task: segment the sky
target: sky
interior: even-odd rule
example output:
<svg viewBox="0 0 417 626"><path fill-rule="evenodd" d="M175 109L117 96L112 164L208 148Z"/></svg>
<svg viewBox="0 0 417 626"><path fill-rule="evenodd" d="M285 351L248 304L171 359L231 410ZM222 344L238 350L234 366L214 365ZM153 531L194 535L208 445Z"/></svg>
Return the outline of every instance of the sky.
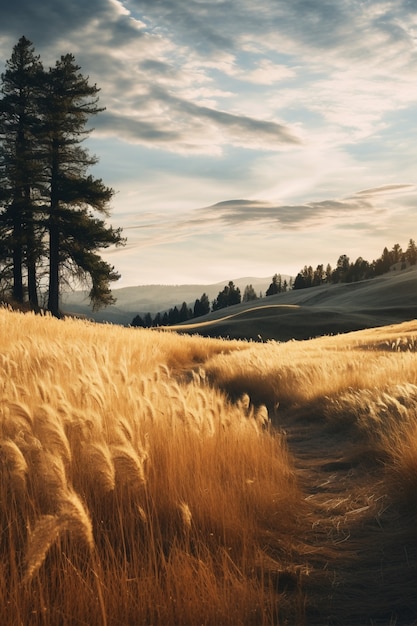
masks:
<svg viewBox="0 0 417 626"><path fill-rule="evenodd" d="M304 265L335 264L340 255L372 261L397 242L405 249L410 238L417 239L417 4L412 0L70 0L14 0L10 3L1 0L0 41L1 72L22 34L30 40L47 68L64 54L72 52L84 75L100 88L100 105L107 109L89 121L94 128L84 146L100 160L89 172L115 190L109 223L124 230L126 247L102 252L122 275L113 288L149 284L205 284L245 277L271 277L276 273L295 275Z"/></svg>

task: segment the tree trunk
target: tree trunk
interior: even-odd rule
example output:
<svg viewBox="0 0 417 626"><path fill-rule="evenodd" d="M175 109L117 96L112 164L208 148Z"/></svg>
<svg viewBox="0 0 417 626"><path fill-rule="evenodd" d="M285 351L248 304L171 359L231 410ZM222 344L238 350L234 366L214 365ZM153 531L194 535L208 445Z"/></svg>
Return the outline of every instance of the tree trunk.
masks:
<svg viewBox="0 0 417 626"><path fill-rule="evenodd" d="M24 296L23 287L22 264L23 257L22 238L22 226L19 219L15 219L13 227L13 239L14 237L13 247L13 298L16 302L23 303L23 294Z"/></svg>
<svg viewBox="0 0 417 626"><path fill-rule="evenodd" d="M50 212L49 219L49 280L48 309L51 314L58 318L60 317L59 304L59 270L60 248L60 233L58 213L59 205L59 196L57 190L57 185L59 169L59 141L54 137L52 144L51 190Z"/></svg>
<svg viewBox="0 0 417 626"><path fill-rule="evenodd" d="M33 310L38 311L39 307L37 288L36 271L36 250L35 233L33 215L33 208L29 208L30 213L27 217L27 231L26 244L27 248L26 255L28 282L28 296L29 302ZM26 186L25 191L25 196L28 207L31 207L30 188Z"/></svg>
<svg viewBox="0 0 417 626"><path fill-rule="evenodd" d="M28 294L29 302L31 306L34 311L39 311L39 305L37 289L36 270L36 265L33 259L29 258L27 263L28 281Z"/></svg>
<svg viewBox="0 0 417 626"><path fill-rule="evenodd" d="M59 228L54 222L53 217L51 217L49 236L49 284L48 305L48 309L52 315L59 318L61 315L59 309Z"/></svg>

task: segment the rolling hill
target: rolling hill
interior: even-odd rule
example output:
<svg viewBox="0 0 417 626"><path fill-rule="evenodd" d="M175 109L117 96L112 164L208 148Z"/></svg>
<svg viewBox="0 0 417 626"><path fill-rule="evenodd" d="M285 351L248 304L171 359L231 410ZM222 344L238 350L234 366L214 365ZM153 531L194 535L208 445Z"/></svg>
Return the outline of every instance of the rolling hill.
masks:
<svg viewBox="0 0 417 626"><path fill-rule="evenodd" d="M412 267L402 271L393 271L388 274L370 280L347 284L327 285L284 293L220 310L198 319L198 323L180 325L174 328L182 332L195 333L205 336L220 336L234 339L271 340L286 341L292 339L301 340L323 335L335 334L392 324L417 318L417 267Z"/></svg>
<svg viewBox="0 0 417 626"><path fill-rule="evenodd" d="M261 298L254 302L244 303L217 311L174 328L180 332L235 339L270 340L286 341L292 339L301 340L323 335L328 335L376 327L417 318L417 265L404 270L397 270L370 280L297 290ZM100 322L129 325L137 313L164 311L184 301L191 306L205 292L212 300L228 281L208 285L155 285L128 287L113 291L117 299L117 304L96 313L91 312L85 292L74 292L65 296L63 307L66 313L90 318ZM271 279L247 277L232 281L243 291L246 285L251 284L258 293L267 289Z"/></svg>

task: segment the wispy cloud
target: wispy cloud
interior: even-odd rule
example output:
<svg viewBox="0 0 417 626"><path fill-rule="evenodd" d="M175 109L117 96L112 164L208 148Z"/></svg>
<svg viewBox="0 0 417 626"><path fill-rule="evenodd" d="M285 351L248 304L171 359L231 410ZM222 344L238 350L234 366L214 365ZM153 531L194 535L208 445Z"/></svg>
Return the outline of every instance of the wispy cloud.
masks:
<svg viewBox="0 0 417 626"><path fill-rule="evenodd" d="M103 135L121 137L128 141L142 143L183 153L191 152L212 153L219 154L223 145L236 145L265 151L278 149L285 145L297 145L301 141L290 128L277 122L253 118L248 116L235 114L201 105L172 96L159 87L153 89L143 98L147 100L144 110L121 114L116 111L109 111L98 120L95 126Z"/></svg>
<svg viewBox="0 0 417 626"><path fill-rule="evenodd" d="M354 198L343 200L326 200L297 205L276 205L264 202L245 200L234 200L222 202L215 205L199 211L199 220L215 221L228 226L238 227L248 223L254 224L273 225L282 229L295 230L304 230L316 227L322 227L326 221L331 220L333 225L348 218L350 219L358 213L371 213L373 208L372 204L364 199Z"/></svg>
<svg viewBox="0 0 417 626"><path fill-rule="evenodd" d="M398 184L358 191L349 198L335 199L327 199L296 205L277 204L253 199L237 199L222 201L207 207L182 212L178 215L168 212L155 214L149 213L143 214L138 222L133 224L131 216L129 229L135 230L140 237L144 237L152 245L161 243L161 236L166 241L177 241L192 238L197 234L210 236L215 231L221 229L229 233L238 233L249 228L254 233L267 235L273 228L281 232L302 233L325 229L329 230L344 228L348 225L350 230L364 231L364 223L371 232L377 223L380 228L391 222L390 210L392 199L402 192L405 196L405 206L408 198L417 199L417 186L409 184Z"/></svg>
<svg viewBox="0 0 417 626"><path fill-rule="evenodd" d="M415 192L417 188L416 184L398 184L384 185L377 187L360 191L355 194L357 196L371 196L387 195L391 196L397 194L407 193L408 194L413 191Z"/></svg>

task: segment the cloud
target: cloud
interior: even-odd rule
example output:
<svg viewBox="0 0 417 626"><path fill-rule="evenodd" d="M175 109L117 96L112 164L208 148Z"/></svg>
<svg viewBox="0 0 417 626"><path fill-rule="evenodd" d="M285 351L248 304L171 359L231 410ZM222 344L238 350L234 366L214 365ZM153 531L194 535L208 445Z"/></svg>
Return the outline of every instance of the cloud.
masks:
<svg viewBox="0 0 417 626"><path fill-rule="evenodd" d="M273 121L258 119L196 104L172 95L161 86L150 88L148 92L136 100L144 100L144 106L126 113L116 111L114 107L98 118L95 127L104 137L114 135L133 142L162 147L168 150L182 152L220 153L222 147L226 144L261 150L276 150L285 145L298 145L300 141L292 130L286 126Z"/></svg>
<svg viewBox="0 0 417 626"><path fill-rule="evenodd" d="M3 12L0 33L6 34L8 41L1 46L3 54L9 53L11 44L24 32L46 56L47 62L67 51L73 52L83 68L102 89L102 100L109 113L96 124L102 131L118 133L127 140L185 153L220 154L225 145L271 150L297 143L297 133L284 116L297 108L300 123L311 113L321 115L323 124L331 124L340 129L338 141L361 140L384 127L384 115L395 108L405 106L415 99L408 68L417 62L413 41L417 13L405 1L396 3L377 0L359 4L351 0L332 1L293 0L289 3L245 0L221 0L213 2L164 0L74 0L70 3L59 0L44 0L41 4L28 0L18 0ZM236 81L223 90L226 78Z"/></svg>
<svg viewBox="0 0 417 626"><path fill-rule="evenodd" d="M391 184L389 185L383 185L378 187L367 189L355 193L356 196L363 196L386 195L391 195L404 192L408 193L416 190L416 184Z"/></svg>
<svg viewBox="0 0 417 626"><path fill-rule="evenodd" d="M46 47L46 61L50 62L51 49L54 48L56 56L69 50L74 53L82 68L102 88L101 99L108 111L94 120L95 128L104 136L117 136L125 140L181 153L220 154L227 144L251 149L276 150L285 145L296 144L300 141L289 126L271 116L266 119L250 115L241 110L228 110L218 104L218 97L224 99L225 93L214 86L212 78L202 66L188 58L187 44L198 50L197 41L202 34L224 48L228 45L223 38L214 34L216 21L210 14L209 27L202 18L206 10L201 3L191 2L187 8L168 2L160 2L158 8L145 2L127 4L117 0L95 0L91 3L76 1L70 5L47 1L40 6L18 0L25 18L18 26L24 29L26 25L36 49ZM282 66L276 66L267 60L260 60L248 76L248 82L269 84L274 77L290 75L291 71ZM174 42L183 29L194 34L195 41L177 46ZM7 25L9 32L17 29L11 10ZM174 31L168 18L175 9ZM195 97L198 86L202 89L202 102ZM215 14L224 10L223 3L218 3ZM95 42L86 49L85 40ZM34 33L33 24L38 24L38 32ZM62 11L57 10L58 3L63 5ZM48 31L53 23L53 35ZM40 28L45 20L45 29Z"/></svg>
<svg viewBox="0 0 417 626"><path fill-rule="evenodd" d="M149 121L134 118L128 115L120 115L109 112L104 112L95 122L95 127L98 136L110 137L113 136L128 141L154 145L158 145L162 148L165 144L168 150L179 141L180 137L174 130L165 129L159 124Z"/></svg>
<svg viewBox="0 0 417 626"><path fill-rule="evenodd" d="M322 226L325 221L332 220L332 222L343 221L348 217L350 219L353 213L371 212L372 208L371 204L365 200L358 198L341 200L329 200L315 201L298 205L282 205L254 200L234 200L224 201L198 211L198 215L203 219L211 222L216 221L225 225L237 227L247 224L269 223L290 230L298 230L310 228L316 226Z"/></svg>
<svg viewBox="0 0 417 626"><path fill-rule="evenodd" d="M354 219L361 227L366 217L374 217L379 212L369 200L358 197L346 199L314 201L297 205L280 205L257 200L238 199L223 201L207 207L182 212L178 215L166 212L153 215L146 213L136 218L136 224L131 217L128 229L134 231L142 241L147 240L147 245L155 245L166 242L183 241L199 235L208 235L225 230L229 234L242 232L265 233L272 228L290 232L305 232L315 228L320 229L331 223L333 227L351 225Z"/></svg>

